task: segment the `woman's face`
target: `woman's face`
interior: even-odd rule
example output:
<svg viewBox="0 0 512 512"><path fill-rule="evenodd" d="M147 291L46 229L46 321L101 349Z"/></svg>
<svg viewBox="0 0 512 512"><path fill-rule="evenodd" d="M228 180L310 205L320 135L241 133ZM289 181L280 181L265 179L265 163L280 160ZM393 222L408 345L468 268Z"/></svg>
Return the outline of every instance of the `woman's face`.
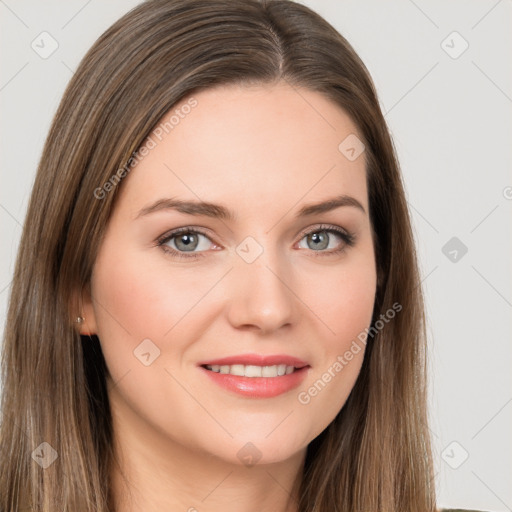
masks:
<svg viewBox="0 0 512 512"><path fill-rule="evenodd" d="M109 371L109 396L117 424L163 454L166 447L176 446L236 463L283 461L300 451L329 425L343 406L357 378L364 355L364 345L353 341L370 325L376 288L376 272L366 185L365 155L354 124L345 112L318 93L281 84L245 87L227 86L203 91L177 105L167 114L139 154L140 160L123 180L119 196L96 260L91 283L91 301L85 302L85 330L98 334ZM306 207L342 196L350 197L344 206L301 214ZM187 205L174 209L170 202L212 203L220 207ZM172 236L175 229L187 229Z"/></svg>

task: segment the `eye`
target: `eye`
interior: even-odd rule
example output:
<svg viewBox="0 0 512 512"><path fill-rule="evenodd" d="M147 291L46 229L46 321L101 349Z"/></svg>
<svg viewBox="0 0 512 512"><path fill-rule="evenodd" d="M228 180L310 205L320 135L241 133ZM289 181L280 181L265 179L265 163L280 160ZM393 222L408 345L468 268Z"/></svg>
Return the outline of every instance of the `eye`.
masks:
<svg viewBox="0 0 512 512"><path fill-rule="evenodd" d="M208 243L201 243L201 237L205 238L209 240L208 236L200 230L184 227L185 228L180 228L164 235L157 241L157 245L161 247L165 252L169 253L172 257L181 258L197 258L203 255L192 252L199 247L205 250L208 250Z"/></svg>
<svg viewBox="0 0 512 512"><path fill-rule="evenodd" d="M156 245L160 247L173 258L197 258L205 256L202 253L207 251L209 245L213 243L205 232L196 228L186 227L182 227L165 234L157 240ZM345 251L349 247L353 246L355 242L355 236L339 227L328 225L320 225L301 234L300 244L304 238L308 247L315 253L314 256L326 256L339 254ZM330 248L332 239L337 238L342 240L341 244ZM209 243L201 240L203 238L210 241ZM196 251L198 248L203 250Z"/></svg>
<svg viewBox="0 0 512 512"><path fill-rule="evenodd" d="M306 239L307 248L311 248L315 252L315 256L328 256L342 253L349 247L353 246L355 242L355 236L352 234L336 226L325 225L321 225L302 234L302 240ZM342 243L334 246L329 251L325 251L331 244L332 239L337 237L342 240Z"/></svg>

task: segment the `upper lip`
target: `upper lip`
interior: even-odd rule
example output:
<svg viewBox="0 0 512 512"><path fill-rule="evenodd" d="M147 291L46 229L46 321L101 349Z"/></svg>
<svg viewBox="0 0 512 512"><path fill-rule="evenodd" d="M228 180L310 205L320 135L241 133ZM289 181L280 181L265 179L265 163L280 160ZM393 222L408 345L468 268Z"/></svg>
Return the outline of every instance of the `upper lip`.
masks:
<svg viewBox="0 0 512 512"><path fill-rule="evenodd" d="M271 366L283 364L297 368L308 366L308 364L299 358L283 354L268 355L252 354L241 354L200 362L198 366L203 366L207 365L211 366L216 365L233 365L237 364L246 365L267 366Z"/></svg>

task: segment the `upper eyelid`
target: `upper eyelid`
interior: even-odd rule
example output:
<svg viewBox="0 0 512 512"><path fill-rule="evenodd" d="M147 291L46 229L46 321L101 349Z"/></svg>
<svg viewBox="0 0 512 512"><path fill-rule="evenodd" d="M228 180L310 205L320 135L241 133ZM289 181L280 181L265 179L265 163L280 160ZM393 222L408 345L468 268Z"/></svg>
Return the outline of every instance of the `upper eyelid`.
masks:
<svg viewBox="0 0 512 512"><path fill-rule="evenodd" d="M305 228L299 232L297 236L303 236L310 232L319 231L323 231L323 230L327 231L332 230L336 232L341 231L348 235L353 235L350 231L345 228L333 224L323 223L316 224L311 227Z"/></svg>

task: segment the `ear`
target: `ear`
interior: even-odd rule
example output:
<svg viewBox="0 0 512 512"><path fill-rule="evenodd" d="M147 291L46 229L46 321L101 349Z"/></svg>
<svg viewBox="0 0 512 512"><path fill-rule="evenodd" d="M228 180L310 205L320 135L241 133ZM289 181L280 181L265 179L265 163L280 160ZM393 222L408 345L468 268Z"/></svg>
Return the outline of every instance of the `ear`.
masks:
<svg viewBox="0 0 512 512"><path fill-rule="evenodd" d="M74 324L81 335L90 335L97 334L97 325L90 287L88 284L82 290L78 290L73 293L72 306L72 313ZM80 322L76 321L79 317L83 320Z"/></svg>

